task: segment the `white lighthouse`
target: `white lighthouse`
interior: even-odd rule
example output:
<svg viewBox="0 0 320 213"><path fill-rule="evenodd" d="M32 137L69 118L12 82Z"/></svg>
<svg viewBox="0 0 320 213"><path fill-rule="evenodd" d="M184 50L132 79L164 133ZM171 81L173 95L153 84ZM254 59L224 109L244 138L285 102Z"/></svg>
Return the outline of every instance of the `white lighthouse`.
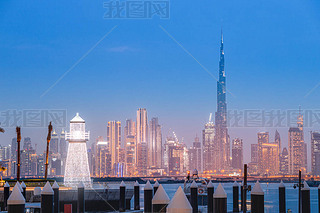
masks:
<svg viewBox="0 0 320 213"><path fill-rule="evenodd" d="M78 112L75 117L70 121L70 131L66 133L65 138L69 143L65 170L64 181L65 186L74 187L78 185L81 181L86 187L91 187L91 181L88 161L87 148L86 143L89 139L90 133L85 131L85 121L79 116Z"/></svg>

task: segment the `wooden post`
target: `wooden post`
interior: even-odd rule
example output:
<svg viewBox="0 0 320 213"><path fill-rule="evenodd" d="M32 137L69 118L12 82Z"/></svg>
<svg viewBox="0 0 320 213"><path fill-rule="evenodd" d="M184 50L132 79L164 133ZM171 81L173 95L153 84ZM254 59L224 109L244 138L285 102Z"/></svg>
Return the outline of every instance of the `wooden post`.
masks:
<svg viewBox="0 0 320 213"><path fill-rule="evenodd" d="M16 127L17 139L17 181L20 181L20 149L21 133L21 129L20 127Z"/></svg>
<svg viewBox="0 0 320 213"><path fill-rule="evenodd" d="M52 126L50 121L48 128L47 144L46 151L46 156L45 171L45 180L47 180L48 172L48 161L49 149L49 145L51 138Z"/></svg>

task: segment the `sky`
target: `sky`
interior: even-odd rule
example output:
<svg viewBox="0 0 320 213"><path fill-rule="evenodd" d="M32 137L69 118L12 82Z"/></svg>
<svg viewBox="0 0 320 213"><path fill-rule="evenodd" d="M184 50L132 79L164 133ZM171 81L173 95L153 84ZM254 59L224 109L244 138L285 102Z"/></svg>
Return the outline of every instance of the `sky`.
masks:
<svg viewBox="0 0 320 213"><path fill-rule="evenodd" d="M4 122L3 113L9 110L65 110L67 120L71 120L77 111L86 120L87 129L91 131L91 143L100 135L106 137L106 123L111 120L119 120L124 123L127 118L135 119L137 108L144 108L148 109L148 117L159 117L159 121L163 128L163 139L173 131L189 146L197 134L201 138L201 132L209 118L209 114L216 112L216 79L218 75L219 52L221 28L223 27L228 96L228 109L243 111L254 109L267 111L278 109L287 112L301 105L302 109L319 109L320 57L320 2L313 0L308 1L294 0L268 0L220 1L214 0L192 1L168 1L170 9L169 18L161 18L156 15L146 19L106 18L107 8L103 7L105 1L98 0L66 1L58 0L49 2L35 1L2 1L0 5L0 87L1 91L0 107L2 126ZM283 146L287 146L288 126L280 127L254 126L256 127L229 127L230 138L241 137L244 143L245 163L250 161L250 144L257 143L257 131L270 131L272 141L276 128L280 132ZM38 144L38 153L45 149L46 126L38 128L22 128L22 136L30 136L33 142ZM0 144L5 145L11 142L15 129L7 126L6 133L0 135ZM320 131L320 127L317 123L304 132L310 155L310 131Z"/></svg>

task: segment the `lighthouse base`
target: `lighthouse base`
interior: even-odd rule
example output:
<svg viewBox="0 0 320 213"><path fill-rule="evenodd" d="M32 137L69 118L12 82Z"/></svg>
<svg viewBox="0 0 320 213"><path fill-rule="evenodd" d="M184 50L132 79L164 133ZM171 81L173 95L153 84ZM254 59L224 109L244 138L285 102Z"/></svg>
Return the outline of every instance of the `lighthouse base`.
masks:
<svg viewBox="0 0 320 213"><path fill-rule="evenodd" d="M86 142L69 142L68 152L67 157L65 170L64 181L64 185L68 187L76 187L82 182L86 188L91 188L92 186L90 175L87 150Z"/></svg>

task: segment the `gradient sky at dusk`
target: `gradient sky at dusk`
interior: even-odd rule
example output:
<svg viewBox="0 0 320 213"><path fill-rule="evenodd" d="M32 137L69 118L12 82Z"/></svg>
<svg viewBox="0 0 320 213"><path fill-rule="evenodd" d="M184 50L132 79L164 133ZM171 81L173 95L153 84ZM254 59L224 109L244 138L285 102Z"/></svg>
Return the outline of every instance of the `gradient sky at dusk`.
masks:
<svg viewBox="0 0 320 213"><path fill-rule="evenodd" d="M240 1L236 0L222 1L213 0L193 1L170 1L170 19L160 20L156 15L153 19L139 20L103 19L105 9L101 0L61 1L2 1L0 5L0 86L1 90L0 103L0 111L11 109L67 109L69 121L77 111L86 120L92 143L98 135L106 136L106 123L110 120L119 120L124 122L127 117L135 119L137 107L147 108L149 117L158 116L163 128L163 139L167 136L170 128L189 145L193 141L195 135L201 136L201 131L211 112L216 112L216 80L204 70L203 66L214 76L218 77L218 67L221 25L223 26L226 61L227 89L231 92L227 94L228 109L250 109L298 109L299 105L304 109L320 109L320 86L309 93L320 81L320 2L313 0L308 1L288 0ZM257 142L257 131L270 131L273 141L275 128L233 128L229 130L231 139L238 137L243 138L245 146L245 162L250 160L250 144ZM22 129L23 136L31 136L34 143L38 144L38 153L44 149L46 129ZM117 27L103 40L72 70L45 95L40 97L53 84L107 33L114 27ZM7 132L0 135L0 143L4 145L9 143L14 135L14 128L7 128ZM287 135L288 127L278 128L284 145L287 146ZM320 124L305 130L305 139L310 148L310 137L309 130L320 130Z"/></svg>

